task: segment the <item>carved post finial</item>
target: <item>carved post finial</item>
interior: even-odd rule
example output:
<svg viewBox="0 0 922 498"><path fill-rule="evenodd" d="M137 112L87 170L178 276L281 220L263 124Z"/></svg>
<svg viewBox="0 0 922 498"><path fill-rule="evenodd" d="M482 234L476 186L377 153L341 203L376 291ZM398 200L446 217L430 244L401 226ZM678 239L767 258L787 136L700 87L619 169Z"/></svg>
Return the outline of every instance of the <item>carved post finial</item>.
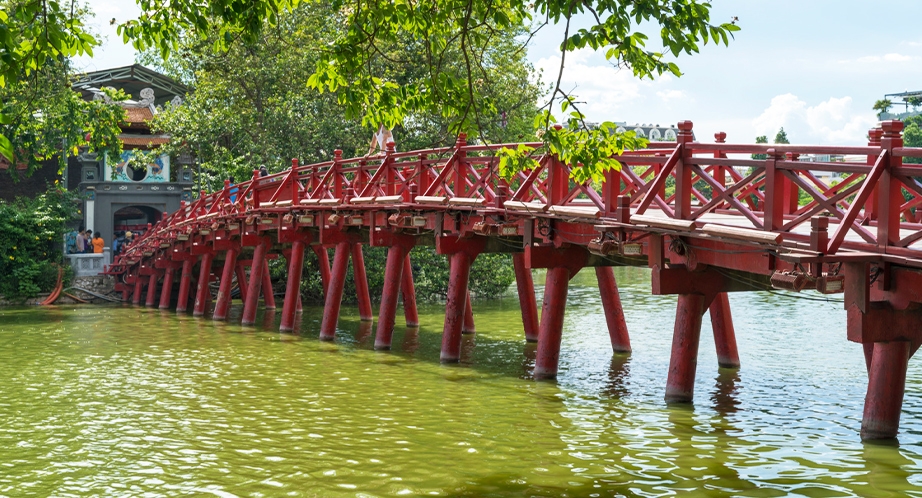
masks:
<svg viewBox="0 0 922 498"><path fill-rule="evenodd" d="M717 143L725 143L726 141L727 134L724 132L718 132L714 134L716 144Z"/></svg>

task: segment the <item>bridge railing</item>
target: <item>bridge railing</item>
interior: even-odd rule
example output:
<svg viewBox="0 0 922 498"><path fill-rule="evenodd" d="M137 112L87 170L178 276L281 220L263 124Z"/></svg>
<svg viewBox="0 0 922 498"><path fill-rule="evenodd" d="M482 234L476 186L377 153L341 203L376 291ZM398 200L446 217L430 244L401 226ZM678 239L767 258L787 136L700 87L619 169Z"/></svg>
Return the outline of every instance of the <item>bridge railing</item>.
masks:
<svg viewBox="0 0 922 498"><path fill-rule="evenodd" d="M287 171L252 179L210 194L202 192L199 198L165 217L121 256L126 262L205 225L217 216L246 216L256 211L366 204L491 207L499 209L517 203L544 213L588 217L615 217L620 199L627 198L634 215L650 214L671 219L726 225L781 234L787 243L831 254L842 248L918 256L922 250L911 246L922 238L922 165L903 164L903 158L922 158L922 149L903 147L900 122L884 122L881 129L870 130L868 146L856 147L725 143L725 133L716 134L716 143L694 142L691 122L681 122L676 142L651 142L646 149L627 152L617 157L623 168L607 172L605 184L578 183L569 178L572 168L542 150L540 143L530 144L537 166L506 180L499 178L497 150L506 145L469 145L462 135L454 147L397 153L391 143L381 155L344 159L338 150L331 161L301 166L295 160ZM810 223L815 217L826 217L832 234L819 245L811 244ZM802 161L804 155L864 156L863 162Z"/></svg>

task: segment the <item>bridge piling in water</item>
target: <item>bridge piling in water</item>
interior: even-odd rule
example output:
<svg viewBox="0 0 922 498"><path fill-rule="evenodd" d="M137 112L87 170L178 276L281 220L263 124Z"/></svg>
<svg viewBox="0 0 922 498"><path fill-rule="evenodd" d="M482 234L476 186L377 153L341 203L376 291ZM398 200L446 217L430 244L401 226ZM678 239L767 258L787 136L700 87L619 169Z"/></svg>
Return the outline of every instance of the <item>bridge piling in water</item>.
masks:
<svg viewBox="0 0 922 498"><path fill-rule="evenodd" d="M405 259L413 242L397 241L398 237L389 237L394 243L388 247L383 285L375 342L375 350L390 350L396 319L396 313L402 279Z"/></svg>
<svg viewBox="0 0 922 498"><path fill-rule="evenodd" d="M401 296L404 308L406 326L411 327L419 327L419 321L417 306L414 279L412 270L411 255L408 253L404 259L404 266L402 274L401 291Z"/></svg>
<svg viewBox="0 0 922 498"><path fill-rule="evenodd" d="M444 363L452 363L460 360L462 330L464 325L465 308L469 300L468 287L470 271L473 259L468 252L461 250L450 254L450 269L446 305L446 312L444 321L440 361Z"/></svg>
<svg viewBox="0 0 922 498"><path fill-rule="evenodd" d="M179 313L185 312L187 309L192 278L194 259L190 257L188 257L183 260L180 279L180 285L178 293L178 299L176 308L176 312Z"/></svg>
<svg viewBox="0 0 922 498"><path fill-rule="evenodd" d="M157 301L159 297L157 293L158 287L159 273L156 271L152 271L150 275L148 284L146 297L145 306L149 307L153 307Z"/></svg>
<svg viewBox="0 0 922 498"><path fill-rule="evenodd" d="M194 307L193 312L193 316L203 316L207 310L207 306L210 299L210 290L209 286L211 278L212 268L214 253L210 252L206 252L202 256L200 264L200 270Z"/></svg>
<svg viewBox="0 0 922 498"><path fill-rule="evenodd" d="M304 260L305 245L303 241L299 240L292 241L291 251L288 255L288 274L286 284L286 290L283 302L282 315L280 325L280 331L284 332L293 330L295 318L295 316L300 307L300 291Z"/></svg>
<svg viewBox="0 0 922 498"><path fill-rule="evenodd" d="M330 284L326 289L324 311L321 324L320 335L320 340L331 341L334 339L339 317L347 270L349 258L351 253L350 242L346 241L339 242L335 249L334 258L331 275Z"/></svg>
<svg viewBox="0 0 922 498"><path fill-rule="evenodd" d="M731 310L727 293L722 292L717 294L710 306L709 310L719 366L723 368L740 368L740 363L739 356L732 319Z"/></svg>
<svg viewBox="0 0 922 498"><path fill-rule="evenodd" d="M164 277L159 304L159 309L164 310L170 308L170 301L173 289L173 281L176 268L170 263L165 270Z"/></svg>
<svg viewBox="0 0 922 498"><path fill-rule="evenodd" d="M518 297L521 310L524 332L526 341L531 342L537 342L539 325L537 307L532 274L531 269L526 267L525 258L524 253L516 253L512 255Z"/></svg>
<svg viewBox="0 0 922 498"><path fill-rule="evenodd" d="M539 333L535 366L533 376L537 379L556 379L559 366L559 359L568 287L571 274L568 268L563 266L558 266L547 269L542 312L539 327Z"/></svg>
<svg viewBox="0 0 922 498"><path fill-rule="evenodd" d="M238 250L232 246L226 251L215 307L213 314L213 320L226 320L230 308L231 300L231 288L233 281L234 273L237 267Z"/></svg>
<svg viewBox="0 0 922 498"><path fill-rule="evenodd" d="M630 339L616 281L611 267L600 267L595 268L602 304L613 352L620 353L631 353Z"/></svg>
<svg viewBox="0 0 922 498"><path fill-rule="evenodd" d="M254 250L253 261L251 265L246 298L244 304L242 320L242 325L251 325L255 324L258 301L262 287L263 282L262 273L265 268L266 256L268 249L269 241L265 239L261 239L257 243Z"/></svg>
<svg viewBox="0 0 922 498"><path fill-rule="evenodd" d="M362 244L357 243L352 245L351 249L352 253L353 273L357 297L359 313L361 321L373 321L373 309L371 303L370 294L367 281Z"/></svg>
<svg viewBox="0 0 922 498"><path fill-rule="evenodd" d="M665 396L666 402L691 402L693 398L702 319L705 308L705 297L700 294L680 294L678 298L676 316Z"/></svg>

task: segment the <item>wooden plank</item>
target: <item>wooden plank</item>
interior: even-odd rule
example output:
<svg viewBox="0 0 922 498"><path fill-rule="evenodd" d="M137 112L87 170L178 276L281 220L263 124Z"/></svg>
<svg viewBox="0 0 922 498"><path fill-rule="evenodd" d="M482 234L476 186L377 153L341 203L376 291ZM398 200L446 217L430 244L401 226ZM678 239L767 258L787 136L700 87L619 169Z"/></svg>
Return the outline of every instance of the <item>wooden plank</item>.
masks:
<svg viewBox="0 0 922 498"><path fill-rule="evenodd" d="M553 215L586 218L597 218L601 216L601 211L596 207L559 206L551 206L549 210Z"/></svg>
<svg viewBox="0 0 922 498"><path fill-rule="evenodd" d="M415 202L421 204L431 204L442 205L447 204L449 198L441 196L418 196L415 198Z"/></svg>
<svg viewBox="0 0 922 498"><path fill-rule="evenodd" d="M654 227L686 231L694 230L696 226L696 222L692 220L680 220L668 218L662 218L653 216L635 215L631 217L631 223L634 225L644 225Z"/></svg>

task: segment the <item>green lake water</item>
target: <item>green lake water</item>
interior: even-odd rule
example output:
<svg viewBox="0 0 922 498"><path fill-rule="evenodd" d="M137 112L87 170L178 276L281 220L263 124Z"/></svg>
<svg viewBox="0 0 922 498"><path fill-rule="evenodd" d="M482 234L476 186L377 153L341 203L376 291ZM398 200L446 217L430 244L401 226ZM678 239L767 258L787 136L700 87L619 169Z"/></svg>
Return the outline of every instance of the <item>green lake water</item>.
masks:
<svg viewBox="0 0 922 498"><path fill-rule="evenodd" d="M922 496L922 370L917 359L910 362L899 446L864 445L858 436L867 378L860 346L847 341L841 302L797 299L767 292L731 295L742 365L740 371L718 370L707 315L703 327L695 399L693 406L667 406L663 401L676 298L650 296L648 270L621 268L616 270L634 351L630 356L612 354L591 270L574 279L569 296L558 382L536 382L531 379L535 348L524 341L516 298L474 303L477 335L464 337L461 365L439 365L443 306L421 306L419 330L397 327L393 352L374 352L373 326L359 322L354 307L344 307L335 343L317 340L322 307L306 308L295 334L277 333L279 314L261 314L257 328L128 306L100 306L0 309L0 496L216 496L220 497L521 496L564 497L623 496Z"/></svg>

